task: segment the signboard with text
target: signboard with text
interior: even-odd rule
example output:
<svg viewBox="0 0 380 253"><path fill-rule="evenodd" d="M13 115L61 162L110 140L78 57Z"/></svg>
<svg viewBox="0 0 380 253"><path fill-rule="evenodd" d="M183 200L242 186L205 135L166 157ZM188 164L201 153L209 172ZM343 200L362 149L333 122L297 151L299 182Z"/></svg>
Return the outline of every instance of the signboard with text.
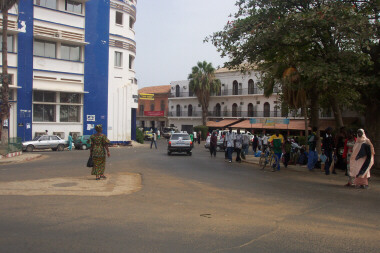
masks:
<svg viewBox="0 0 380 253"><path fill-rule="evenodd" d="M139 95L139 99L144 100L154 100L154 94L150 94L140 93Z"/></svg>
<svg viewBox="0 0 380 253"><path fill-rule="evenodd" d="M164 111L144 111L144 116L152 116L157 117L164 116Z"/></svg>

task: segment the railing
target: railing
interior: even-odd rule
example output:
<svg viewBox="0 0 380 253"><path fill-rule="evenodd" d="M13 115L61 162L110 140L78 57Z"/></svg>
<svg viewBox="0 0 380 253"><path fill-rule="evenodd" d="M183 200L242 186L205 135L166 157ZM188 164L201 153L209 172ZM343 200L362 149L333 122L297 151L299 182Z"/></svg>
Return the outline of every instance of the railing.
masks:
<svg viewBox="0 0 380 253"><path fill-rule="evenodd" d="M198 111L173 111L169 112L169 117L202 117L202 112Z"/></svg>
<svg viewBox="0 0 380 253"><path fill-rule="evenodd" d="M4 147L2 146L0 146L0 154L5 155L9 153L15 152L22 151L22 141L21 137L12 137L8 139L8 145Z"/></svg>
<svg viewBox="0 0 380 253"><path fill-rule="evenodd" d="M231 111L219 111L209 112L208 116L211 117L234 117L243 118L262 117L287 117L280 114L282 113L279 111L242 111L236 110L238 111L233 111L229 110Z"/></svg>
<svg viewBox="0 0 380 253"><path fill-rule="evenodd" d="M256 94L261 95L265 93L262 89L256 88L233 89L225 89L222 87L220 91L215 93L212 93L211 96L230 96L237 95L235 96L244 95L254 95ZM178 97L196 97L196 95L192 92L172 92L170 95L171 98ZM273 93L278 93L282 91L278 88L274 88Z"/></svg>

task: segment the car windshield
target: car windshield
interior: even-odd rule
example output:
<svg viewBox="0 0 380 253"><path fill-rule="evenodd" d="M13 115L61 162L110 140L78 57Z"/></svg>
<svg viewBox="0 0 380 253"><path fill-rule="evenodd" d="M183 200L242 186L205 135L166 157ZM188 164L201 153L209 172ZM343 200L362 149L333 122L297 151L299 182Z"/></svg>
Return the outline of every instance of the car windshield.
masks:
<svg viewBox="0 0 380 253"><path fill-rule="evenodd" d="M171 138L171 140L179 140L177 139L182 138L184 140L190 140L190 136L187 134L173 134Z"/></svg>
<svg viewBox="0 0 380 253"><path fill-rule="evenodd" d="M42 136L37 136L31 141L36 141Z"/></svg>

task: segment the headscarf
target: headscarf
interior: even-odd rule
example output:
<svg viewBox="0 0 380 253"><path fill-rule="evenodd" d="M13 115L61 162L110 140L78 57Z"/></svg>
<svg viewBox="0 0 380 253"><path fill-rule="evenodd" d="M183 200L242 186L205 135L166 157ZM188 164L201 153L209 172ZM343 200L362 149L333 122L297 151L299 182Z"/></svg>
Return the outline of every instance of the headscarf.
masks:
<svg viewBox="0 0 380 253"><path fill-rule="evenodd" d="M369 169L373 166L374 162L374 154L375 154L373 145L370 140L366 137L365 131L362 129L357 130L360 131L363 133L362 137L357 136L357 138L353 148L353 151L351 155L350 166L350 170L353 170L353 174L355 174L350 176L355 176L359 171L361 167L362 162L361 161L360 166L358 165L357 164L356 158L360 150L363 143L370 145L371 153L371 159L370 163L368 167ZM368 177L370 176L368 172Z"/></svg>
<svg viewBox="0 0 380 253"><path fill-rule="evenodd" d="M102 126L103 125L99 124L95 126L95 130L98 132L102 132Z"/></svg>

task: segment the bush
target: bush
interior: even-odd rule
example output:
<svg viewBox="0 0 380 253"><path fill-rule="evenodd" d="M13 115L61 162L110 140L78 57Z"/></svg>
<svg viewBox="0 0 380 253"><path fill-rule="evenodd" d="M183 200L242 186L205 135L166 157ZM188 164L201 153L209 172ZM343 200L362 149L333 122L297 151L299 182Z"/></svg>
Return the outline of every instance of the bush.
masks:
<svg viewBox="0 0 380 253"><path fill-rule="evenodd" d="M199 125L201 126L196 126L194 127L194 131L198 133L200 130L202 134L201 136L203 140L206 140L208 131L209 131L209 128L207 126Z"/></svg>
<svg viewBox="0 0 380 253"><path fill-rule="evenodd" d="M139 143L143 144L144 142L144 136L143 132L139 129L136 129L136 141Z"/></svg>

